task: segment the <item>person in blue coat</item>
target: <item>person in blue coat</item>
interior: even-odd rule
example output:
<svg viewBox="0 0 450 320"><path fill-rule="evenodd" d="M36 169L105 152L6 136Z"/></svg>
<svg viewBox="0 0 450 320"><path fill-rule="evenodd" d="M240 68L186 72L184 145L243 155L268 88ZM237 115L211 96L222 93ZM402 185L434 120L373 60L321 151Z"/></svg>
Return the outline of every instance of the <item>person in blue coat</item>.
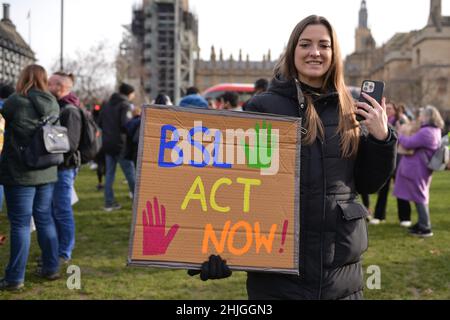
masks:
<svg viewBox="0 0 450 320"><path fill-rule="evenodd" d="M181 107L193 107L204 108L208 108L208 104L207 100L200 95L198 89L194 87L192 87L187 90L187 95L181 99L181 100L179 104Z"/></svg>

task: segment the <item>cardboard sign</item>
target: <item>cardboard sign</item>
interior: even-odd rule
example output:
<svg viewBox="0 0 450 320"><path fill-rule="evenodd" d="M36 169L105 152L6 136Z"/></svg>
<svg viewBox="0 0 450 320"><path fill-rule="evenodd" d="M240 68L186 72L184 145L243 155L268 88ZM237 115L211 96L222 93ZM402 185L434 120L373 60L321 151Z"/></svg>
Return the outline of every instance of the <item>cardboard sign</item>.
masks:
<svg viewBox="0 0 450 320"><path fill-rule="evenodd" d="M262 271L298 274L300 142L301 134L301 119L239 112L154 106L143 108L134 207L128 265L193 269L198 269L212 254L221 256L232 270L251 271Z"/></svg>

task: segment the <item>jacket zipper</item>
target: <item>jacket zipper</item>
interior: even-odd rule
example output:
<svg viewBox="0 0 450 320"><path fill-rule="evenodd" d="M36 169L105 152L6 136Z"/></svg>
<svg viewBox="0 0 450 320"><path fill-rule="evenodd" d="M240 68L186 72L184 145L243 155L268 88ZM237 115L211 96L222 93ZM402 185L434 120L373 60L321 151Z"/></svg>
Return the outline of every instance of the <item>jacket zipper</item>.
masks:
<svg viewBox="0 0 450 320"><path fill-rule="evenodd" d="M320 301L322 294L323 270L323 236L324 232L323 230L325 222L326 216L326 180L324 156L325 152L324 151L324 141L319 138L321 145L321 157L323 177L323 201L322 205L323 207L322 216L322 220L320 238L320 278L319 285L318 298ZM299 113L303 123L303 114L306 107L304 96L301 89L299 81L296 78L295 80L297 91L297 97L299 104ZM305 128L301 127L302 133L306 134L307 132Z"/></svg>
<svg viewBox="0 0 450 320"><path fill-rule="evenodd" d="M323 201L322 205L323 207L322 216L322 220L320 238L320 277L319 290L318 299L321 300L322 293L323 275L323 246L324 228L326 216L326 179L325 164L324 153L325 155L324 148L324 141L321 139L319 139L321 144L321 154L322 152L321 158L323 177Z"/></svg>
<svg viewBox="0 0 450 320"><path fill-rule="evenodd" d="M299 117L301 120L300 126L301 128L301 134L306 134L307 134L307 130L303 128L304 115L304 111L306 106L304 97L301 90L299 81L296 78L295 81L297 92L298 107L299 113ZM301 217L301 205L299 205L299 221ZM300 244L299 247L299 255L301 254L300 249ZM301 228L301 223L299 223L299 228ZM300 163L301 161L301 156L300 158ZM301 139L302 139L302 135L301 135ZM299 184L300 186L300 182L299 180ZM299 230L300 234L301 230ZM301 268L303 267L298 266ZM298 178L301 179L301 178L302 177Z"/></svg>

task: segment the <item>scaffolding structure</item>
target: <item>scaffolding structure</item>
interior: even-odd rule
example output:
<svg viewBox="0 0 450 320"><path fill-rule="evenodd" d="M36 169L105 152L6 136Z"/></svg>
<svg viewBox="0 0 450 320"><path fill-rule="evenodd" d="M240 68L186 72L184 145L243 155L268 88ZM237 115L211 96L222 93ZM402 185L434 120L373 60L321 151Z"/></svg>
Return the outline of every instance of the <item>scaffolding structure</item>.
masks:
<svg viewBox="0 0 450 320"><path fill-rule="evenodd" d="M131 26L131 33L134 40L128 42L128 56L134 57L130 63L140 67L141 73L135 72L134 76L139 77L146 95L154 98L161 92L167 94L176 104L185 93L187 88L194 85L195 59L198 52L198 22L196 17L190 12L187 0L144 0L141 8L133 8L133 20ZM123 44L127 43L124 38Z"/></svg>

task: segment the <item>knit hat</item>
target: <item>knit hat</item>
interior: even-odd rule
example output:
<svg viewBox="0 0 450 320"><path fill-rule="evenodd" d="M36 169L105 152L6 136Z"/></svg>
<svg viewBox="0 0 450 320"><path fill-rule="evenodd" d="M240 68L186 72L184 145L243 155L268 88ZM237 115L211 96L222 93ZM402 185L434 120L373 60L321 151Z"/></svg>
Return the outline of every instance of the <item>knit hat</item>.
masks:
<svg viewBox="0 0 450 320"><path fill-rule="evenodd" d="M129 95L135 91L134 87L128 84L124 83L122 83L119 88L119 93L120 93L127 96Z"/></svg>

